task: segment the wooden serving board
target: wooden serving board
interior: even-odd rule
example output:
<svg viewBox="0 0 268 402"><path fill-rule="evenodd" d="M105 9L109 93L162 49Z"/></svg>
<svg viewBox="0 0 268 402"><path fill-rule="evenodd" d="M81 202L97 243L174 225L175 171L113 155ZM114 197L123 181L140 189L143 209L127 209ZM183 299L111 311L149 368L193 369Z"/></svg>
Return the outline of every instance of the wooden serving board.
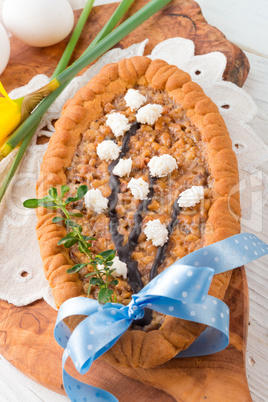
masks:
<svg viewBox="0 0 268 402"><path fill-rule="evenodd" d="M96 361L93 368L82 378L91 384L102 388L114 394L120 402L131 401L147 402L156 400L166 402L176 401L195 402L206 400L211 402L226 401L246 402L251 400L245 372L245 357L248 316L248 293L246 277L243 267L233 271L231 283L224 299L231 311L230 335L230 344L227 349L213 356L182 359L175 359L155 369L127 369L120 372L103 362ZM0 353L16 367L30 378L59 393L64 393L61 376L61 362L62 350L53 339L53 331L57 313L42 300L20 308L0 300ZM149 42L145 49L148 55L154 46L161 41L176 36L192 39L196 45L196 54L203 54L213 51L221 51L227 56L227 67L224 74L225 79L242 86L249 72L249 63L243 52L227 40L219 30L207 24L197 3L191 0L175 0L119 43L118 46L125 47L148 38ZM1 76L1 80L7 91L27 83L35 74L42 73L51 75L64 49L68 39L54 46L42 49L30 47L11 37L11 58L8 66ZM78 58L115 9L115 3L94 8L72 58ZM148 2L148 0L137 0L129 13L130 14ZM77 377L77 371L70 365L70 372ZM78 19L79 12L75 13Z"/></svg>

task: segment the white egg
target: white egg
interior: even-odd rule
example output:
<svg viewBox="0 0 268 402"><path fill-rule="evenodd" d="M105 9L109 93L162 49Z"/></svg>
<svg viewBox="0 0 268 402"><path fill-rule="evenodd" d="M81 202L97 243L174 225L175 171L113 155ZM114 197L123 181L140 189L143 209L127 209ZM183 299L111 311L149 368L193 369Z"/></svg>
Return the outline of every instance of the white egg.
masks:
<svg viewBox="0 0 268 402"><path fill-rule="evenodd" d="M0 74L3 72L8 62L10 55L10 43L8 35L3 25L0 22Z"/></svg>
<svg viewBox="0 0 268 402"><path fill-rule="evenodd" d="M3 7L3 18L6 28L15 36L27 44L32 46L43 47L52 45L57 43L64 39L71 31L74 23L74 14L68 0L5 0Z"/></svg>

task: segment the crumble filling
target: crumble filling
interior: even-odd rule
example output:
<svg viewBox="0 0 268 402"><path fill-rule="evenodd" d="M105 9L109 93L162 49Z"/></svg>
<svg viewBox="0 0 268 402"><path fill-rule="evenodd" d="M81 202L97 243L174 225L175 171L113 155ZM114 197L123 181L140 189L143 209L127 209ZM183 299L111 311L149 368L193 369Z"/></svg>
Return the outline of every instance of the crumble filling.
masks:
<svg viewBox="0 0 268 402"><path fill-rule="evenodd" d="M109 208L100 213L86 207L83 199L71 206L83 212L84 218L74 218L83 228L83 234L97 238L92 245L93 255L108 249L115 249L121 260L125 258L129 271L127 280L122 276L118 276L119 282L114 288L118 303L126 304L130 303L132 293L137 291L141 285L146 285L151 278L190 252L202 247L208 212L212 202L211 178L208 170L199 130L195 128L181 106L176 104L165 91L157 91L145 86L139 86L134 89L146 98L145 104L157 104L162 106L162 113L154 124L138 124L136 117L138 110L132 110L127 104L123 94L104 106L103 115L97 120L92 122L83 134L70 167L66 168L67 184L70 188L69 196L73 196L80 185L86 184L89 189L98 189L105 198L109 199ZM124 155L116 160L101 159L97 151L98 146L105 141L113 141L120 149L124 148L124 136L117 137L107 124L107 116L113 112L120 113L128 119L130 126L137 125L129 139ZM152 177L148 165L153 157L159 157L170 154L176 161L177 167L163 177ZM146 235L146 225L153 220L157 220L169 230L168 241L162 246L156 246ZM194 186L201 186L204 190L204 198L193 207L180 207L178 201L180 194ZM130 172L122 177L113 175L113 169L122 158L127 159L131 158L132 164ZM148 184L148 197L133 197L132 179L143 181ZM151 323L142 329L146 330L157 329L161 324L163 318L161 314L153 312ZM86 296L89 285L89 278L83 277L89 272L93 271L93 267L87 266L79 272ZM86 262L85 256L79 252L77 247L73 246L70 252L70 256L74 263ZM134 269L139 270L141 283L136 286L130 278ZM89 297L97 299L98 289L92 285ZM116 225L116 233L109 230ZM116 179L111 186L111 176ZM136 193L141 190L137 184ZM116 214L116 222L112 216ZM131 248L129 245L132 238Z"/></svg>

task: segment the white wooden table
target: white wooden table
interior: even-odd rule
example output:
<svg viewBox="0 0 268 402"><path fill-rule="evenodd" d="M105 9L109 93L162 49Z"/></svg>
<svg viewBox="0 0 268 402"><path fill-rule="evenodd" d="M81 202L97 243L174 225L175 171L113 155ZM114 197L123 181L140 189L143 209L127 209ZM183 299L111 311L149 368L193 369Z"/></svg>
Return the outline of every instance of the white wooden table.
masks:
<svg viewBox="0 0 268 402"><path fill-rule="evenodd" d="M268 38L268 0L198 0L207 21L221 30L229 40L241 47L246 53L251 65L250 73L244 88L254 99L259 109L258 114L253 123L255 132L259 135L261 139L268 143L268 50L267 42ZM268 401L268 262L267 257L247 265L247 274L249 287L250 305L250 321L247 354L247 369L250 391L254 402ZM51 391L30 380L7 362L4 358L0 355L0 402L67 402L68 398ZM263 201L256 217L258 221L257 229L251 231L268 243L268 187L268 183L264 181L266 188L266 196L264 190L262 195ZM83 0L69 0L71 4L76 5L82 4ZM268 175L268 163L259 170ZM112 2L113 0L96 1L97 5Z"/></svg>

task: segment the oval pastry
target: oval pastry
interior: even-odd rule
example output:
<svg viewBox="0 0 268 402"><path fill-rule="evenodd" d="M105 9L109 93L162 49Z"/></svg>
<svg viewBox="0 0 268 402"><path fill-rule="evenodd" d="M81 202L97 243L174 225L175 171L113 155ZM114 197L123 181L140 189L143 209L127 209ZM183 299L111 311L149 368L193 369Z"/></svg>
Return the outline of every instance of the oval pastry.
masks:
<svg viewBox="0 0 268 402"><path fill-rule="evenodd" d="M59 187L66 183L70 188L69 196L73 196L80 184L85 184L94 191L87 201L79 201L71 207L83 211L84 218L76 218L86 235L98 238L93 243L92 252L96 254L107 249L115 249L117 253L118 271L118 283L114 288L119 303L128 304L132 293L136 293L152 278L181 257L201 247L239 233L240 206L238 192L234 192L239 180L237 162L226 126L216 106L196 83L192 82L188 74L161 60L152 60L146 57L133 57L105 67L65 105L44 157L37 186L38 198L45 196L51 186ZM143 322L137 321L102 358L114 365L149 368L162 364L189 346L204 329L202 325L148 311ZM38 218L37 233L46 276L52 289L56 304L60 306L66 299L88 294L88 266L75 274L66 273L67 269L79 262L84 262L83 256L74 245L70 250L58 245L58 241L66 235L66 227L51 223L55 214L41 207L37 211ZM218 275L213 279L209 293L223 300L231 276L231 271ZM92 286L90 297L97 298L98 290ZM127 267L127 280L124 274Z"/></svg>

